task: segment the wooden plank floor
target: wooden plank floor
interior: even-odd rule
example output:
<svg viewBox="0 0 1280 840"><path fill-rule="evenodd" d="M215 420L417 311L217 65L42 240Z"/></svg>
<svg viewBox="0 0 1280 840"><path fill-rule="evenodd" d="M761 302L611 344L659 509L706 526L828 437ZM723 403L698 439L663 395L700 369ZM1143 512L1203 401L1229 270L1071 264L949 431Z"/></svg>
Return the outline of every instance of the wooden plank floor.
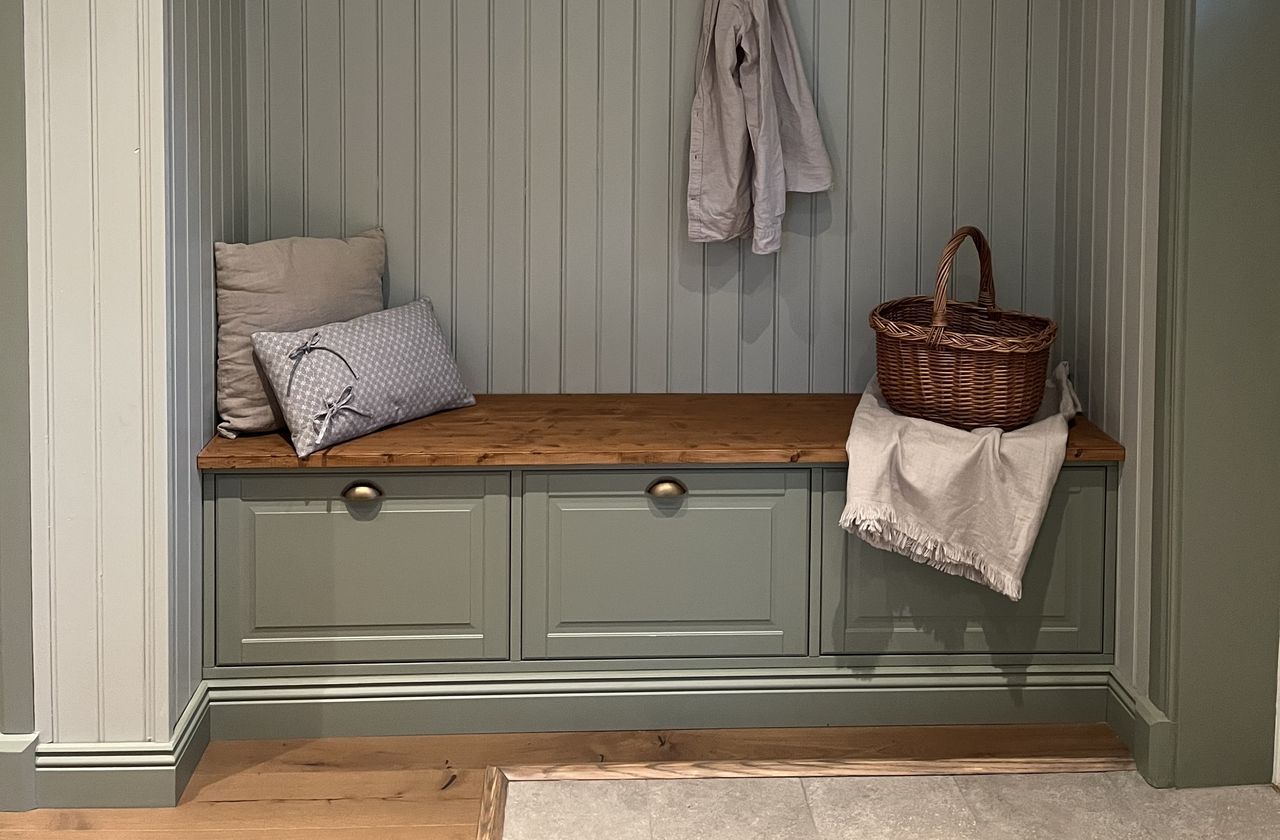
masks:
<svg viewBox="0 0 1280 840"><path fill-rule="evenodd" d="M1115 758L1129 755L1110 728L1100 725L893 727L509 734L273 741L215 742L209 746L178 808L47 810L0 815L0 840L35 840L75 832L78 837L160 840L175 838L254 840L265 838L472 840L476 835L486 768L497 765L525 765L854 758L858 759Z"/></svg>

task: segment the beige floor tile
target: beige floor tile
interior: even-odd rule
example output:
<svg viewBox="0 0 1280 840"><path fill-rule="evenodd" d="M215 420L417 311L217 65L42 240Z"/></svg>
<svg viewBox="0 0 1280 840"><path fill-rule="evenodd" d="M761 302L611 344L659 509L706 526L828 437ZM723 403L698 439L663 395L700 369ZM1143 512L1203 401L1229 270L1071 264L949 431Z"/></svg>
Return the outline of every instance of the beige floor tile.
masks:
<svg viewBox="0 0 1280 840"><path fill-rule="evenodd" d="M548 782L514 782L508 787L504 840L585 840L589 838L609 838L613 840L650 840L649 811L649 793L645 781L552 781Z"/></svg>
<svg viewBox="0 0 1280 840"><path fill-rule="evenodd" d="M787 778L758 778L754 779L714 779L650 781L650 802L654 840L819 840L810 814L800 780Z"/></svg>
<svg viewBox="0 0 1280 840"><path fill-rule="evenodd" d="M913 840L978 840L977 822L952 778L935 776L931 777L898 777L805 779L803 783L816 827L822 840L897 840L904 837Z"/></svg>

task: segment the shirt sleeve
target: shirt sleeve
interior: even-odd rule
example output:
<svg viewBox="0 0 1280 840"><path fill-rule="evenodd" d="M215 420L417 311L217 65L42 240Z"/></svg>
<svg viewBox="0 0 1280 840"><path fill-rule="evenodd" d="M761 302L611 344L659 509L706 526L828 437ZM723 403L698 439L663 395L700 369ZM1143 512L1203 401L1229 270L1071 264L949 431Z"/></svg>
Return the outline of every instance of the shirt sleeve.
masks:
<svg viewBox="0 0 1280 840"><path fill-rule="evenodd" d="M752 248L756 254L769 254L779 250L786 197L786 176L773 87L771 29L768 19L761 19L761 14L766 14L767 4L753 4L753 8L760 10L749 15L740 31L737 48L739 58L737 75L743 101L746 125L750 137L754 226Z"/></svg>
<svg viewBox="0 0 1280 840"><path fill-rule="evenodd" d="M751 149L738 73L741 16L737 12L738 4L725 2L708 6L708 18L703 34L705 41L700 50L702 57L691 121L688 210L690 240L703 242L726 241L740 237L751 229Z"/></svg>

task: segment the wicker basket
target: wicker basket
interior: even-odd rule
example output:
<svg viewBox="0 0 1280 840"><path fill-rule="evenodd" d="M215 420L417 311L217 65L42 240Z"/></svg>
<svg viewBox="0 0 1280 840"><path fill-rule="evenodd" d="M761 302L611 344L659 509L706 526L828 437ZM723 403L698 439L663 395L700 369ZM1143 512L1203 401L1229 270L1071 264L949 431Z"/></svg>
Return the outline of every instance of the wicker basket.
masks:
<svg viewBox="0 0 1280 840"><path fill-rule="evenodd" d="M968 225L957 230L942 252L933 296L912 296L882 303L871 312L869 321L876 334L877 368L879 383L887 403L899 413L962 428L995 427L1014 429L1032 421L1043 398L1049 353L1058 326L1050 319L996 307L990 247L981 231ZM955 255L966 238L972 238L979 254L981 279L978 303L947 300Z"/></svg>

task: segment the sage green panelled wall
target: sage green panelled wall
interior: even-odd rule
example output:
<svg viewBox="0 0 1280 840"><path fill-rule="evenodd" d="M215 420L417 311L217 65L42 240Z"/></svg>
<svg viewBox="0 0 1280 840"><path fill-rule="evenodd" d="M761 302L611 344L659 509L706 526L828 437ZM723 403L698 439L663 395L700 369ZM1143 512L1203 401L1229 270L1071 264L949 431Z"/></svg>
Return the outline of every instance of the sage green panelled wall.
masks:
<svg viewBox="0 0 1280 840"><path fill-rule="evenodd" d="M1001 302L1049 314L1054 308L1060 4L1054 0L789 0L838 182L828 195L791 197L781 255L760 258L738 243L704 246L687 243L683 208L693 65L703 0L368 0L250 0L246 6L249 238L350 233L381 222L388 234L391 303L429 294L454 344L468 384L480 391L837 391L862 389L873 370L873 348L866 313L882 299L931 288L938 252L957 222L980 224L993 235ZM975 266L966 261L961 292L973 295Z"/></svg>
<svg viewBox="0 0 1280 840"><path fill-rule="evenodd" d="M1148 690L1150 666L1151 499L1154 462L1154 408L1158 221L1160 188L1161 98L1164 0L1118 0L1100 3L1068 0L1063 5L1058 174L1057 284L1060 330L1056 353L1072 363L1073 377L1088 415L1127 447L1120 475L1117 532L1117 630L1116 665L1120 678L1140 694Z"/></svg>
<svg viewBox="0 0 1280 840"><path fill-rule="evenodd" d="M238 0L170 0L166 3L167 75L167 271L169 290L170 401L172 414L170 449L171 494L172 618L171 724L177 720L201 679L202 527L200 476L195 468L195 454L215 432L214 352L216 335L212 249L214 241L244 239L247 229L244 99L244 4Z"/></svg>
<svg viewBox="0 0 1280 840"><path fill-rule="evenodd" d="M0 316L0 595L0 733L27 733L34 730L31 630L31 546L29 489L30 468L26 234L26 151L24 135L23 3L19 0L0 0L0 197Z"/></svg>
<svg viewBox="0 0 1280 840"><path fill-rule="evenodd" d="M1152 650L1167 662L1151 692L1177 726L1175 781L1180 786L1267 782L1271 778L1276 699L1277 640L1280 636L1280 493L1277 488L1280 441L1276 434L1280 398L1273 383L1280 361L1274 312L1280 311L1280 285L1270 248L1280 224L1280 168L1275 137L1280 136L1280 54L1280 5L1268 0L1240 0L1229 4L1199 0L1170 0L1172 55L1168 113L1176 128L1168 133L1166 172L1168 201L1162 217L1161 356L1159 407L1163 448L1157 505L1161 515L1158 591L1160 630Z"/></svg>

